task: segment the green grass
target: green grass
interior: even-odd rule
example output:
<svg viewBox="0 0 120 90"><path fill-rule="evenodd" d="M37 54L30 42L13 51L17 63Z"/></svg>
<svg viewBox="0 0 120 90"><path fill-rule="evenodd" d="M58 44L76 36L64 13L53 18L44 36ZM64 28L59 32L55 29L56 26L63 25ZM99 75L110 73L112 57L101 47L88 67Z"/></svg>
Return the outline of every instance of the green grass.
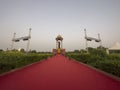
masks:
<svg viewBox="0 0 120 90"><path fill-rule="evenodd" d="M10 71L10 70L24 66L35 62L39 61L43 59L45 59L53 55L51 54L42 54L28 53L29 54L18 52L0 52L0 74L6 72Z"/></svg>

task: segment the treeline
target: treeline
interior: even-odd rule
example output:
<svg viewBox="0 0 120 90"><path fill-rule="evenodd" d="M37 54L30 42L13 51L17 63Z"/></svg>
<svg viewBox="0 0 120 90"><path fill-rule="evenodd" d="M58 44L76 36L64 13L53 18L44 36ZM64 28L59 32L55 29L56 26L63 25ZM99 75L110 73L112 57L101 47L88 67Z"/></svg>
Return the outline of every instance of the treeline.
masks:
<svg viewBox="0 0 120 90"><path fill-rule="evenodd" d="M0 54L0 74L11 70L17 68L30 64L41 60L43 59L47 59L47 58L52 56L52 54L50 53L27 53L15 51L2 51L1 49Z"/></svg>
<svg viewBox="0 0 120 90"><path fill-rule="evenodd" d="M43 53L41 54L46 53L44 54L49 53L50 54L52 52L48 51L41 51L31 50L31 49L26 53ZM14 49L10 50L8 49L5 51L7 51L20 52L25 53L27 51L25 49L22 48L18 49ZM5 50L1 49L0 48L0 52Z"/></svg>
<svg viewBox="0 0 120 90"><path fill-rule="evenodd" d="M120 77L120 54L109 54L109 55L107 54L105 49L96 48L98 49L92 48L90 48L88 49L89 53L83 52L85 53L79 52L70 52L66 54L68 57L73 58L76 60L92 66L96 68L100 69L107 72Z"/></svg>

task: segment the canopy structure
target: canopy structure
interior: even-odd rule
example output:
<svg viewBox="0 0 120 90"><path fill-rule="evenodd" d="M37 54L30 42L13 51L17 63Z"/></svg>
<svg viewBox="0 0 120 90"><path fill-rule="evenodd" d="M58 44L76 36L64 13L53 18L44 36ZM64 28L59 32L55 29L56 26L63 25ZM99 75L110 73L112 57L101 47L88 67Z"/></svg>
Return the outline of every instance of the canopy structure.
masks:
<svg viewBox="0 0 120 90"><path fill-rule="evenodd" d="M59 35L55 38L56 42L56 49L53 49L53 53L55 54L59 53L60 55L60 53L65 54L65 49L63 49L63 37L60 35Z"/></svg>
<svg viewBox="0 0 120 90"><path fill-rule="evenodd" d="M109 53L120 53L120 43L118 42L117 42L107 50L109 50Z"/></svg>

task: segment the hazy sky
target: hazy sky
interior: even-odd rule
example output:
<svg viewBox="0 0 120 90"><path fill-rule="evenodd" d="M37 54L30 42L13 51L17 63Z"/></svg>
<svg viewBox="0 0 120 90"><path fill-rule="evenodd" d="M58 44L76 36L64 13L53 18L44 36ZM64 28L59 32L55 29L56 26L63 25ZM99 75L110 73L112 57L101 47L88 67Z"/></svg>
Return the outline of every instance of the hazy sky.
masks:
<svg viewBox="0 0 120 90"><path fill-rule="evenodd" d="M51 51L54 47L55 49L55 39L58 34L61 34L63 37L63 47L68 50L67 51L76 49L80 49L85 48L84 29L85 27L87 30L88 36L97 37L98 32L99 33L101 34L102 42L103 46L108 47L118 41L120 42L120 0L0 0L0 48L3 49L10 48L11 42L12 36L13 38L13 33L16 32L17 33L16 37L26 36L28 33L29 28L32 28L32 35L30 47L31 49L35 49L38 51ZM19 48L26 48L26 42L21 41L17 43L16 42L14 48L18 49ZM92 41L93 42L89 42L89 46L95 47L99 46L99 44Z"/></svg>

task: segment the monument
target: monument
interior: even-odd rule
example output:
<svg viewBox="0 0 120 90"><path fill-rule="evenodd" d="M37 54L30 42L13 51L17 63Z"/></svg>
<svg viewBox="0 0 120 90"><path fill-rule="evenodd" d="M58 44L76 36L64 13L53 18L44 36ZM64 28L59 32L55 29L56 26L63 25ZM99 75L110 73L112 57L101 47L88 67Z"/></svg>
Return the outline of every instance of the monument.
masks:
<svg viewBox="0 0 120 90"><path fill-rule="evenodd" d="M55 40L56 40L56 49L53 49L53 53L56 54L65 54L65 49L63 49L63 37L60 35L58 35Z"/></svg>

